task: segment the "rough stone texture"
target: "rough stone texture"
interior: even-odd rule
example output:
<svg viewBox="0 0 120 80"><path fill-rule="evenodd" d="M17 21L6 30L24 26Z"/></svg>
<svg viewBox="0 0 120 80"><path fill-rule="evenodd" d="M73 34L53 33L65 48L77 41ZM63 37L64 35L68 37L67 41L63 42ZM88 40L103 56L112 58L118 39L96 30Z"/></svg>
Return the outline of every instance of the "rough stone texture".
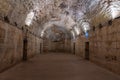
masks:
<svg viewBox="0 0 120 80"><path fill-rule="evenodd" d="M104 16L107 14L110 18L110 12L107 11L112 11L106 8L107 5L109 9L110 7L109 3L115 3L115 2L119 4L119 0L112 1L106 0L94 0L96 1L88 0L0 0L0 20L4 20L9 23L13 25L18 26L20 28L24 26L25 26L25 21L27 17L27 16L30 12L34 12L35 14L34 18L32 22L32 25L30 26L30 30L38 35L40 35L40 33L43 29L44 28L43 25L53 20L54 23L54 20L59 22L62 21L63 21L62 26L64 23L67 24L61 27L71 28L71 30L74 25L71 25L73 24L75 20L76 24L80 24L76 22L82 20L86 20L86 18L91 20L92 25L98 25L98 24L103 22L107 20L106 19ZM118 11L119 11L119 5L115 4L113 5L117 7ZM64 16L66 15L67 12L68 14L68 16ZM63 16L59 17L61 16L59 15L65 15ZM103 13L105 14L101 14L101 12ZM107 9L104 9L105 8ZM61 20L58 20L59 19Z"/></svg>
<svg viewBox="0 0 120 80"><path fill-rule="evenodd" d="M104 25L104 27L100 29L98 28L96 28L96 30L90 33L92 34L90 34L91 36L88 41L89 41L90 45L89 44L90 48L90 60L110 70L119 74L120 74L120 35L119 37L120 33L120 20L118 19L116 19L114 20L112 25ZM85 57L85 45L86 39L84 37L80 37L79 39L78 37L76 44L77 42L76 47L76 55L81 55L79 56Z"/></svg>
<svg viewBox="0 0 120 80"><path fill-rule="evenodd" d="M79 56L84 57L84 52L85 54L84 48L85 50L85 46L84 42L85 44L85 39L81 37L79 37L78 39L77 37L75 48L75 54Z"/></svg>
<svg viewBox="0 0 120 80"><path fill-rule="evenodd" d="M28 57L32 57L33 56L36 54L40 54L40 44L42 41L42 40L30 34L28 34L28 48L27 46L28 52Z"/></svg>
<svg viewBox="0 0 120 80"><path fill-rule="evenodd" d="M35 35L28 34L28 48L27 46L28 52L28 56L30 57L38 53L40 53L40 46L41 40L34 36L39 36L40 38L41 32L41 31L45 29L46 26L43 25L48 24L47 27L49 26L49 22L53 24L53 23L62 28L67 28L68 32L65 30L63 31L71 35L69 31L74 31L73 27L77 25L73 25L74 23L77 24L82 24L77 26L80 28L80 30L83 26L82 22L83 23L90 20L90 24L92 24L92 26L96 26L101 23L102 25L106 20L107 22L108 18L111 19L112 13L110 12L115 12L110 10L110 6L115 6L118 11L120 11L119 5L120 1L118 0L0 0L0 21L1 19L0 26L0 63L1 69L5 68L11 65L12 64L14 64L22 58L23 39L23 35L22 31L14 27L16 27L20 28L25 27L25 21L27 17L27 16L30 12L34 12L35 14L32 23L33 24L28 27L27 25L28 31L29 31ZM120 73L120 68L119 70L120 64L120 41L119 43L120 37L119 38L120 32L119 25L120 21L118 20L114 20L113 25L108 27L108 25L107 25L101 29L97 29L93 32L90 33L92 33L90 39L90 56L91 60L100 64L112 70L113 71ZM72 42L68 40L66 41L54 43L45 41L44 45L47 46L44 50L51 51L63 51L70 52L73 47ZM77 39L76 46L76 55L81 55L79 56L85 57L85 44L86 40L82 36ZM111 5L115 2L115 3L118 3L114 5ZM54 37L55 33L52 33L53 37ZM75 31L77 37L77 30L76 32ZM7 22L6 23L2 22L3 21ZM47 33L50 34L50 32Z"/></svg>
<svg viewBox="0 0 120 80"><path fill-rule="evenodd" d="M44 52L68 52L68 53L72 52L71 48L72 50L71 41L72 40L66 40L68 39L58 42L53 42L48 40L44 40L43 47L44 47L43 51L44 49Z"/></svg>
<svg viewBox="0 0 120 80"><path fill-rule="evenodd" d="M33 0L35 1L31 0L0 0L0 20L4 20L9 23L13 25L18 26L20 28L24 26L25 26L25 21L27 17L28 14L33 11L35 14L35 16L32 23L30 30L35 33L39 35L40 35L39 32L40 34L39 30L40 32L43 28L43 25L50 20L52 19L50 18L58 17L58 15L62 13L62 9L59 7L60 5L64 0L48 0L50 1L46 0Z"/></svg>
<svg viewBox="0 0 120 80"><path fill-rule="evenodd" d="M22 45L23 42L23 38L22 40L23 35L22 37L22 32L16 28L15 28L12 26L8 24L1 21L0 22L0 71L7 67L11 66L12 65L21 60L22 54L23 50L22 52L23 44Z"/></svg>
<svg viewBox="0 0 120 80"><path fill-rule="evenodd" d="M22 60L23 50L23 35L22 30L20 30L17 28L2 21L0 21L0 71L1 71L17 63ZM28 35L29 39L28 37L28 57L30 57L36 54L40 53L40 44L41 40L38 38L32 35L31 36L28 32L29 37Z"/></svg>

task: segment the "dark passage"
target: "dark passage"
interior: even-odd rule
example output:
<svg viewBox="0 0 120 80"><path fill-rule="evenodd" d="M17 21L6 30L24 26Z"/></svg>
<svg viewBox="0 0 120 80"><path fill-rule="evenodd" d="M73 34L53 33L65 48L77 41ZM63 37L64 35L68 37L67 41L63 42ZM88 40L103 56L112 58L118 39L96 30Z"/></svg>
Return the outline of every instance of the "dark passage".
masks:
<svg viewBox="0 0 120 80"><path fill-rule="evenodd" d="M85 59L88 60L89 60L89 54L90 56L89 51L89 42L86 42L85 45Z"/></svg>
<svg viewBox="0 0 120 80"><path fill-rule="evenodd" d="M28 42L27 38L24 38L23 43L23 61L26 61L27 59L27 52L28 46Z"/></svg>

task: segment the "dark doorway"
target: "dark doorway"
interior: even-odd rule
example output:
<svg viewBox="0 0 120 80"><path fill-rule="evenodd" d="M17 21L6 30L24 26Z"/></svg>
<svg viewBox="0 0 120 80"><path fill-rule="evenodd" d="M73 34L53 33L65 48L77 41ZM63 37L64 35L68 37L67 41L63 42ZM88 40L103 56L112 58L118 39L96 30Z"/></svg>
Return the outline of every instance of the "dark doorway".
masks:
<svg viewBox="0 0 120 80"><path fill-rule="evenodd" d="M40 43L40 55L42 52L42 43Z"/></svg>
<svg viewBox="0 0 120 80"><path fill-rule="evenodd" d="M28 42L27 38L24 38L23 43L23 61L26 61L27 59L27 48Z"/></svg>
<svg viewBox="0 0 120 80"><path fill-rule="evenodd" d="M75 54L75 41L73 44L73 54Z"/></svg>
<svg viewBox="0 0 120 80"><path fill-rule="evenodd" d="M89 42L85 42L85 59L88 60L89 60Z"/></svg>

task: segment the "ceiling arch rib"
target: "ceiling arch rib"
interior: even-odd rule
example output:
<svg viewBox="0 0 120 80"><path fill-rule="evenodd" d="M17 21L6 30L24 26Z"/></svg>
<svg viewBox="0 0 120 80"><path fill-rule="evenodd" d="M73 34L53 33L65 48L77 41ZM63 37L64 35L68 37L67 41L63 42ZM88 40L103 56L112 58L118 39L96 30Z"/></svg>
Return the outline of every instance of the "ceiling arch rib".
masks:
<svg viewBox="0 0 120 80"><path fill-rule="evenodd" d="M71 30L76 31L74 32L78 34L77 35L83 32L89 31L91 26L96 26L103 23L120 16L120 1L118 0L0 0L0 19L2 20L6 20L7 18L7 22L13 25L20 27L20 28L26 25L30 26L30 30L38 35L39 35L43 34L45 27L44 25L48 23L54 24L63 28L65 28L70 32ZM74 25L77 25L77 27L73 28ZM31 15L30 16L30 17L27 16ZM79 29L79 31L76 30ZM19 17L19 21L18 19ZM87 19L87 23L86 21Z"/></svg>

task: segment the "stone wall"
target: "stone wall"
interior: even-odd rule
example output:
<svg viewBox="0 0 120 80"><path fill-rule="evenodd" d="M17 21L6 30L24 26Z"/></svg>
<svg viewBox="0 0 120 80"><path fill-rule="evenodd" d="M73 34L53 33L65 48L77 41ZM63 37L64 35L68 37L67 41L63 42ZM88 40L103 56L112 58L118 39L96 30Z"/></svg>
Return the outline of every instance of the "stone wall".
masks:
<svg viewBox="0 0 120 80"><path fill-rule="evenodd" d="M85 49L85 41L86 41L84 37L81 36L76 39L75 48L75 53L77 56L84 57Z"/></svg>
<svg viewBox="0 0 120 80"><path fill-rule="evenodd" d="M53 42L49 40L45 40L43 44L44 48L44 52L60 52L71 53L71 40L65 40L58 42Z"/></svg>
<svg viewBox="0 0 120 80"><path fill-rule="evenodd" d="M90 34L90 37L88 41L89 41L89 45L90 49L89 47L90 60L101 66L106 68L110 70L119 74L120 74L120 35L119 37L120 33L120 19L115 19L112 24L112 25L105 24L107 25L105 25L101 28L96 28L94 32L93 30ZM79 56L85 57L85 42L87 42L87 40L83 37L81 37L77 39L76 46L76 55L81 55Z"/></svg>
<svg viewBox="0 0 120 80"><path fill-rule="evenodd" d="M7 68L8 68L13 65L21 61L23 57L23 35L22 30L19 29L14 26L10 25L9 24L2 21L0 21L0 72ZM28 33L28 45L27 47L28 57L32 57L33 55L41 53L40 52L40 43L43 41L38 38Z"/></svg>
<svg viewBox="0 0 120 80"><path fill-rule="evenodd" d="M27 50L28 56L29 57L31 57L35 55L36 54L40 54L40 43L42 43L42 40L41 40L33 35L29 34L28 35L28 47L27 48L28 52Z"/></svg>

